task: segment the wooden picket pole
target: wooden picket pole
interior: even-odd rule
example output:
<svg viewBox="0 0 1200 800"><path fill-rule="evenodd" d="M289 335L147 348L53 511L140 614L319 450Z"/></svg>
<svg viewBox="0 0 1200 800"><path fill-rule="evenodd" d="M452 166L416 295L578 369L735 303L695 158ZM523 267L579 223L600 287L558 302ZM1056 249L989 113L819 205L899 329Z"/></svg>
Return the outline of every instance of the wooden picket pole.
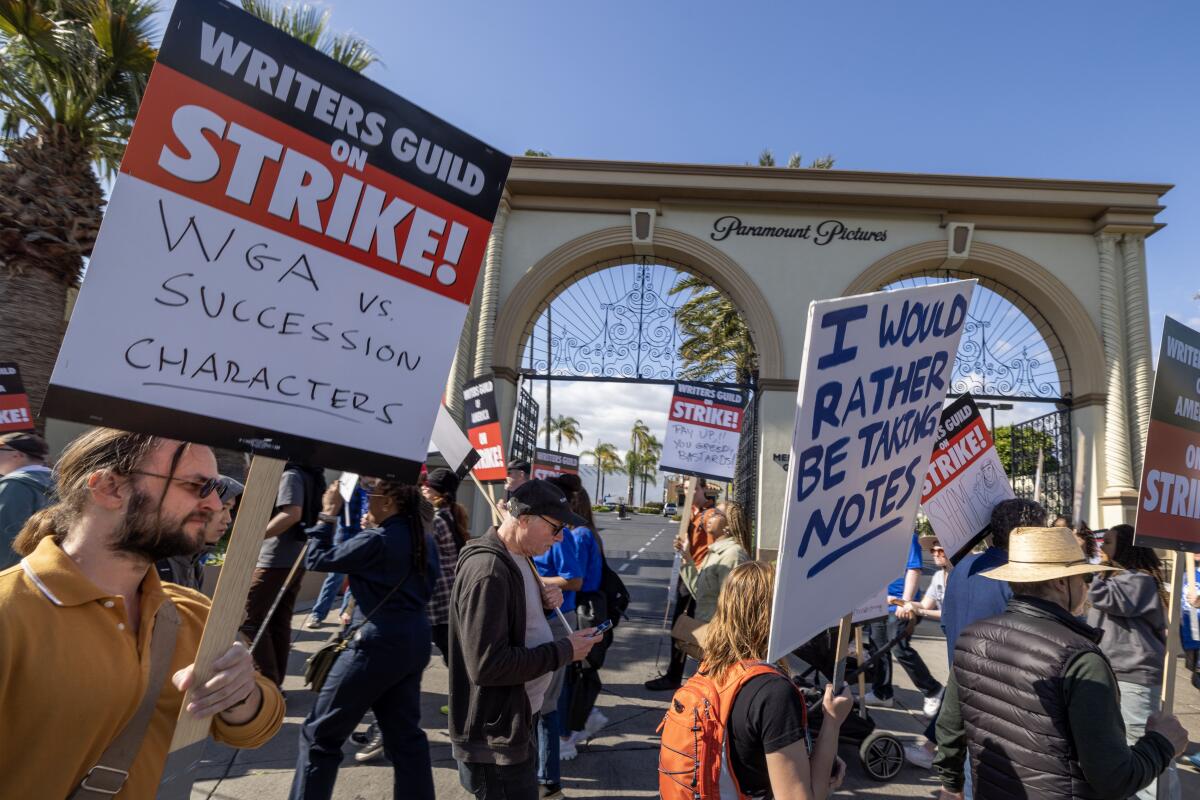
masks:
<svg viewBox="0 0 1200 800"><path fill-rule="evenodd" d="M1183 580L1186 562L1179 551L1174 551L1172 561L1172 575L1169 595L1166 650L1160 698L1162 710L1172 714L1175 694L1176 672L1178 656L1181 650L1180 624Z"/></svg>
<svg viewBox="0 0 1200 800"><path fill-rule="evenodd" d="M866 671L862 669L862 665L866 660L866 655L863 648L862 625L854 626L854 634L857 659L859 666L857 680L859 695L860 717L866 720L867 716L867 709L865 700L866 690Z"/></svg>
<svg viewBox="0 0 1200 800"><path fill-rule="evenodd" d="M848 653L850 635L853 627L853 611L845 615L840 621L835 652L835 660L834 671L832 681L834 694L840 693L845 681L846 661Z"/></svg>
<svg viewBox="0 0 1200 800"><path fill-rule="evenodd" d="M213 662L232 646L245 615L245 604L266 528L274 509L285 461L256 455L252 461L238 513L195 660L193 686L201 686L214 676ZM212 719L198 719L185 710L190 697L190 691L183 704L170 747L171 753L206 739Z"/></svg>

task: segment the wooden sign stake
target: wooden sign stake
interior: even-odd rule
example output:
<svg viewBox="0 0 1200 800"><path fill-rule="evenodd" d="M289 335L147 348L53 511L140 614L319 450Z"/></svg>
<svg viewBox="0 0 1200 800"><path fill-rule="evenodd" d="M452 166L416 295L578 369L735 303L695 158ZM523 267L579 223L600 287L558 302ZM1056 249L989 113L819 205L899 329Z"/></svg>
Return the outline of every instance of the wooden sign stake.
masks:
<svg viewBox="0 0 1200 800"><path fill-rule="evenodd" d="M860 717L866 720L867 716L866 703L864 699L866 694L866 671L860 667L866 660L866 656L863 648L862 625L854 626L854 633L857 661L860 666L858 672L857 680L859 692Z"/></svg>
<svg viewBox="0 0 1200 800"><path fill-rule="evenodd" d="M1183 579L1186 561L1179 551L1174 551L1172 562L1172 576L1169 596L1166 650L1162 684L1160 696L1162 711L1173 713L1176 677L1177 658L1181 649L1180 626Z"/></svg>
<svg viewBox="0 0 1200 800"><path fill-rule="evenodd" d="M845 615L840 621L835 652L835 661L834 672L832 681L834 694L840 693L845 681L846 662L848 651L850 634L853 627L853 611Z"/></svg>
<svg viewBox="0 0 1200 800"><path fill-rule="evenodd" d="M285 461L256 455L252 460L237 519L230 538L225 561L220 572L212 603L195 660L195 685L201 685L213 677L212 663L232 645L245 615L245 604L266 528L274 509ZM212 719L198 719L185 711L188 700L185 696L170 748L174 752L205 739L209 732Z"/></svg>

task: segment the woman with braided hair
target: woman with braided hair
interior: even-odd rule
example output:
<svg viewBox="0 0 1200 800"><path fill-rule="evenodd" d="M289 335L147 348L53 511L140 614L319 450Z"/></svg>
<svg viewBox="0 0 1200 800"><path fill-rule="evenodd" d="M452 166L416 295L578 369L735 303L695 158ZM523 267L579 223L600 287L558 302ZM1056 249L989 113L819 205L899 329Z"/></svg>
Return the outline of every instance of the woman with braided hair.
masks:
<svg viewBox="0 0 1200 800"><path fill-rule="evenodd" d="M308 570L345 572L358 605L351 643L334 664L300 732L300 751L290 796L294 800L332 797L344 743L368 710L373 710L383 739L383 748L394 768L394 797L434 800L434 792L428 743L420 725L420 680L431 654L431 630L426 608L439 572L438 554L429 532L428 505L416 486L391 481L363 478L371 518L380 524L334 546L333 535L343 501L335 482L323 496L319 523L308 531L310 542L306 560Z"/></svg>

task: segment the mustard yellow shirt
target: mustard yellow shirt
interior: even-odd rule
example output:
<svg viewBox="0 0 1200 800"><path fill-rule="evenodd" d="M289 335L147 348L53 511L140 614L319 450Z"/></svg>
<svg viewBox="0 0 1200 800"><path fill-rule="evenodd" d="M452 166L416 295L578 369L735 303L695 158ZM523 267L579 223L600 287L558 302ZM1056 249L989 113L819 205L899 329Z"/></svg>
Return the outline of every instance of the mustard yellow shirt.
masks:
<svg viewBox="0 0 1200 800"><path fill-rule="evenodd" d="M203 594L175 585L161 583L154 569L148 569L141 587L140 631L136 639L127 626L123 598L106 594L85 577L76 565L49 536L23 562L0 573L0 798L66 798L132 716L144 694L150 667L150 644L154 615L168 597L179 611L180 625L169 675L193 662L211 604ZM126 784L117 797L123 800L149 800L155 796L183 698L168 678ZM272 682L258 675L264 699L258 715L245 725L231 726L214 716L212 734L216 740L238 748L255 748L267 742L281 727L285 711L281 693Z"/></svg>

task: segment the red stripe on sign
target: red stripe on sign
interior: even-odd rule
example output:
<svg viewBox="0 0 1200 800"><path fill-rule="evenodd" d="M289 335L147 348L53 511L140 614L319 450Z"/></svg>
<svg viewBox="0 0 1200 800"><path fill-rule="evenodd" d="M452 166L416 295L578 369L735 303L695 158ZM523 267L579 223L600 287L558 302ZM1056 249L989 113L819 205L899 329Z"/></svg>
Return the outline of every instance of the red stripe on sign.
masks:
<svg viewBox="0 0 1200 800"><path fill-rule="evenodd" d="M499 422L494 422L472 428L466 432L473 448L479 453L481 457L472 470L473 474L482 481L495 481L507 479L507 471L503 452L501 428Z"/></svg>
<svg viewBox="0 0 1200 800"><path fill-rule="evenodd" d="M470 301L492 223L367 163L357 168L335 159L331 146L159 63L152 73L120 171L426 289L465 303ZM340 157L355 162L353 151L347 148Z"/></svg>
<svg viewBox="0 0 1200 800"><path fill-rule="evenodd" d="M742 420L742 409L724 404L699 402L677 396L672 399L669 417L669 421L693 424L716 429L736 432L740 431Z"/></svg>
<svg viewBox="0 0 1200 800"><path fill-rule="evenodd" d="M921 498L922 503L936 495L942 486L951 481L964 469L977 460L992 446L992 439L981 417L961 430L948 442L947 446L934 452L931 457L927 477L932 490Z"/></svg>
<svg viewBox="0 0 1200 800"><path fill-rule="evenodd" d="M35 427L27 395L23 393L19 394L0 395L0 433L6 433L18 431L33 430Z"/></svg>

